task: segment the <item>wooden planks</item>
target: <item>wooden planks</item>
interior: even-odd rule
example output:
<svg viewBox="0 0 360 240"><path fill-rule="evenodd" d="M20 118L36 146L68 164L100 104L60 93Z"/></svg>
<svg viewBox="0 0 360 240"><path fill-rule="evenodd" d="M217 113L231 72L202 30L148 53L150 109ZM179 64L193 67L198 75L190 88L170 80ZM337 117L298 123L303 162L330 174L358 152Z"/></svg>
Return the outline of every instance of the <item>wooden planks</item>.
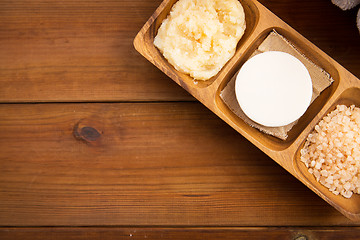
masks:
<svg viewBox="0 0 360 240"><path fill-rule="evenodd" d="M26 0L14 1L0 1L0 102L44 102L135 101L176 101L181 100L190 101L194 100L188 93L174 83L137 53L131 44L135 35L162 1L131 1L127 0L117 1L113 0L107 1L52 1L40 0L30 1ZM259 1L263 4L358 77L360 77L360 58L359 35L355 25L355 11L343 12L328 1L294 1L273 0L269 1Z"/></svg>
<svg viewBox="0 0 360 240"><path fill-rule="evenodd" d="M329 240L336 239L357 240L360 233L360 228L344 228L339 227L333 228L267 228L258 227L246 228L206 228L202 227L198 228L156 228L152 227L148 228L68 228L59 227L61 228L0 228L0 236L2 240L30 240L55 239L80 240L84 239L88 240L99 239L133 239L131 240L142 239L154 240L163 239L188 239L201 240L205 239L210 240L225 239L249 239L249 237L253 240L273 239L292 240Z"/></svg>
<svg viewBox="0 0 360 240"><path fill-rule="evenodd" d="M0 101L5 102L40 101L96 101L167 100L192 100L189 94L175 84L170 82L161 72L154 68L134 50L132 42L137 32L161 1L68 1L47 1L43 0L31 1L0 1Z"/></svg>
<svg viewBox="0 0 360 240"><path fill-rule="evenodd" d="M332 228L278 228L266 227L244 228L217 228L212 226L359 226L344 217L291 176L200 104L191 102L165 103L151 103L147 101L195 101L192 97L138 54L131 44L135 35L162 0L148 1L111 0L105 1L2 0L0 4L0 102L130 102L102 104L85 103L69 104L0 104L0 226L34 226L33 228L15 227L0 227L0 239L92 239L106 237L115 239L124 237L157 239L161 236L174 239L220 239L258 238L293 239L300 231L310 239L356 239L359 234L358 227ZM355 25L355 11L342 12L328 1L311 1L259 0L263 4L353 73L360 78L360 54L359 35ZM104 226L108 227L77 228L73 226ZM114 228L109 226L131 226L136 228ZM38 227L40 226L71 226L62 228ZM191 226L209 226L209 228L191 228ZM165 226L181 226L181 228L165 228ZM129 103L140 100L144 103Z"/></svg>
<svg viewBox="0 0 360 240"><path fill-rule="evenodd" d="M0 104L0 225L8 226L163 226L304 226L355 225L317 196L200 104L191 103L166 103L58 104Z"/></svg>

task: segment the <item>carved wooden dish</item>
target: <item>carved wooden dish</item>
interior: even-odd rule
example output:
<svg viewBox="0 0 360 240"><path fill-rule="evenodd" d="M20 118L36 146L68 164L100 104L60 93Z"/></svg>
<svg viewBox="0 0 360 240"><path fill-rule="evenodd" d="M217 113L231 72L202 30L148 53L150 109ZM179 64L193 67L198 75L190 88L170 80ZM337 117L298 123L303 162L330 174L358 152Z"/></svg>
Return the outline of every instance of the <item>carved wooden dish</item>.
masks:
<svg viewBox="0 0 360 240"><path fill-rule="evenodd" d="M154 38L161 23L165 19L176 0L164 0L159 7L145 24L134 40L136 50L221 118L265 153L308 187L347 217L353 220L360 220L360 195L355 194L349 199L335 195L319 183L315 179L307 170L305 166L300 160L300 150L303 146L307 136L318 122L329 112L333 110L337 104L355 105L360 107L360 80L310 42L258 2L254 0L240 0L244 9L246 17L246 31L238 44L235 55L228 62L217 75L206 81L200 81L196 84L191 77L176 70L172 67L153 44ZM306 56L313 62L330 74L334 80L333 84L324 91L320 95L312 104L290 132L288 139L284 141L263 133L247 124L229 109L220 97L220 93L229 81L241 66L268 35L274 29L292 43Z"/></svg>

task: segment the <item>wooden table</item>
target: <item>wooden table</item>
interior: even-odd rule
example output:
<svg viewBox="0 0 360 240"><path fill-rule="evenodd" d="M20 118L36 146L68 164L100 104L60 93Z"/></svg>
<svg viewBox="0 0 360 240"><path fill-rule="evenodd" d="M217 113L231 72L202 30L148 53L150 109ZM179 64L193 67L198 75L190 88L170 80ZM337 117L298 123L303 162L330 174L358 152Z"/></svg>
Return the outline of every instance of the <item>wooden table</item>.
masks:
<svg viewBox="0 0 360 240"><path fill-rule="evenodd" d="M0 0L0 239L217 239L360 239L360 224L347 219L256 148L136 52L132 44L133 39L142 26L160 4L162 0L103 0L61 0ZM260 2L354 74L360 78L360 35L355 24L356 10L344 12L332 5L330 0L261 0Z"/></svg>

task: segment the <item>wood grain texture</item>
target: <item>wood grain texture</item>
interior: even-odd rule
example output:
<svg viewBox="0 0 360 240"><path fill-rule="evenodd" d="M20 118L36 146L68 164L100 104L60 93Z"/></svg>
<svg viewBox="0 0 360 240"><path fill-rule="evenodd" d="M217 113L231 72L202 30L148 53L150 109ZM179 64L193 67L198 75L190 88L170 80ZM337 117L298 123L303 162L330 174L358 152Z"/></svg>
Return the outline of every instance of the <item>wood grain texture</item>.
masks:
<svg viewBox="0 0 360 240"><path fill-rule="evenodd" d="M359 223L348 220L199 103L194 103L194 98L136 52L132 44L135 35L162 1L112 0L107 1L1 0L0 5L0 102L60 102L143 101L143 103L92 103L0 104L0 227L0 239L105 239L142 238L155 239L163 238L178 239L292 239L302 233L310 239L359 239ZM344 12L331 4L329 0L259 0L268 8L358 77L360 77L360 40L355 24L355 11ZM332 226L331 228L279 228L266 226ZM254 228L217 228L220 226L259 226ZM147 101L187 101L174 103L151 103ZM113 226L134 226L134 228L118 228ZM30 228L8 226L35 226ZM73 226L89 226L80 229ZM43 226L65 226L53 228ZM338 229L333 226L346 226ZM191 226L208 226L195 228Z"/></svg>
<svg viewBox="0 0 360 240"><path fill-rule="evenodd" d="M49 239L58 240L62 239L71 240L85 240L102 239L132 239L130 240L143 239L151 240L166 239L178 240L182 239L203 240L203 239L210 240L246 239L259 240L267 239L282 240L336 240L340 239L345 240L358 240L360 235L360 230L358 227L350 228L295 228L267 228L263 227L241 228L206 228L202 227L198 228L156 228L152 227L148 228L101 228L97 227L93 228L65 228L61 227L59 228L0 228L0 238L3 240L36 240Z"/></svg>
<svg viewBox="0 0 360 240"><path fill-rule="evenodd" d="M189 100L193 99L188 93L171 82L160 72L139 55L133 48L132 42L137 32L161 1L135 1L121 0L99 1L95 0L85 1L73 1L69 0L59 1L38 0L34 1L21 0L23 1L0 1L0 101L5 102L13 101L17 102L28 101L112 101L151 100Z"/></svg>
<svg viewBox="0 0 360 240"><path fill-rule="evenodd" d="M42 102L47 101L56 102L77 101L138 101L157 100L161 101L194 100L189 94L174 83L137 53L133 47L132 42L136 34L162 1L129 1L125 0L117 1L70 1L26 0L12 1L6 0L0 2L0 102ZM269 0L259 1L358 77L360 77L360 57L360 38L355 25L355 11L343 12L326 0L318 1L306 0L302 1Z"/></svg>
<svg viewBox="0 0 360 240"><path fill-rule="evenodd" d="M7 226L155 226L304 226L358 225L347 219L303 185L199 103L115 103L107 104L0 104L0 225Z"/></svg>

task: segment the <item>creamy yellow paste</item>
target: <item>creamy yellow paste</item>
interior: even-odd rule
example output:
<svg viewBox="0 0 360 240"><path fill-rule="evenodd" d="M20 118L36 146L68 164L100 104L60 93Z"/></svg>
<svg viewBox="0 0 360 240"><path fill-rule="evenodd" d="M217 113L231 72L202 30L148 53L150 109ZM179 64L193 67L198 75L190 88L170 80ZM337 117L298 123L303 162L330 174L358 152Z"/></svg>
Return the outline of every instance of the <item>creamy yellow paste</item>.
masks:
<svg viewBox="0 0 360 240"><path fill-rule="evenodd" d="M192 77L199 80L206 80L217 74L230 58L234 55L236 48L238 42L244 33L246 27L244 9L238 0L178 0L173 6L168 16L162 23L154 40L155 46L160 50L163 55L177 70L190 75Z"/></svg>

